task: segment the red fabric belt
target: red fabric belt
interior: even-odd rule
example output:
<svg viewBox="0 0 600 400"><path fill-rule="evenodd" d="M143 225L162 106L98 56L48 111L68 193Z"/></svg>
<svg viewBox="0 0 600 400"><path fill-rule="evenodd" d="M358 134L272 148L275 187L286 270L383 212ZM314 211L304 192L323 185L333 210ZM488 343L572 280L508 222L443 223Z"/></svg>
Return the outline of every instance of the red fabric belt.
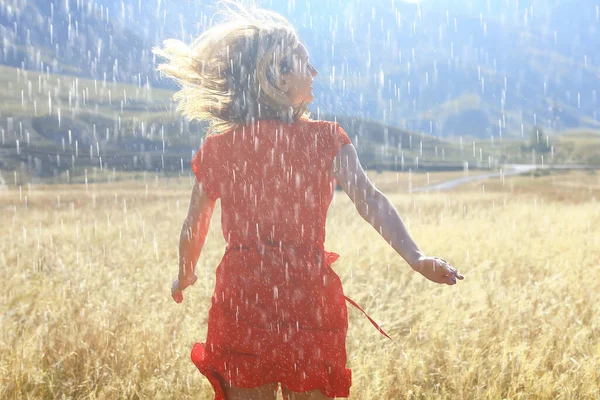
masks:
<svg viewBox="0 0 600 400"><path fill-rule="evenodd" d="M369 316L358 304L351 299L346 296L342 294L343 297L351 304L362 312L369 320L378 331L383 335L389 339L392 340L390 336Z"/></svg>
<svg viewBox="0 0 600 400"><path fill-rule="evenodd" d="M264 244L250 245L228 245L225 251L234 250L251 250L256 249L265 251L266 249L273 250L278 249L283 251L283 248L302 249L313 249L325 253L326 259L328 259L328 265L334 262L339 256L338 254L325 251L323 247L318 245L309 245L311 244L303 245L279 244ZM390 336L354 301L342 293L339 294L352 305L363 313L377 330L383 335L389 339L392 340Z"/></svg>

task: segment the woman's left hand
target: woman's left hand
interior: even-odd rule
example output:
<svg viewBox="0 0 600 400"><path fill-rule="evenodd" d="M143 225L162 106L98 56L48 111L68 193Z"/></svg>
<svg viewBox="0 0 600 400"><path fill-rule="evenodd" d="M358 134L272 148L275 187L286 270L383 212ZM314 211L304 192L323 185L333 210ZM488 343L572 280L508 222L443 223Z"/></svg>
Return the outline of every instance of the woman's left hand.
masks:
<svg viewBox="0 0 600 400"><path fill-rule="evenodd" d="M458 281L455 279L463 280L464 276L455 268L445 260L437 257L429 257L424 255L411 264L412 268L422 274L426 278L434 282L441 284L455 285Z"/></svg>

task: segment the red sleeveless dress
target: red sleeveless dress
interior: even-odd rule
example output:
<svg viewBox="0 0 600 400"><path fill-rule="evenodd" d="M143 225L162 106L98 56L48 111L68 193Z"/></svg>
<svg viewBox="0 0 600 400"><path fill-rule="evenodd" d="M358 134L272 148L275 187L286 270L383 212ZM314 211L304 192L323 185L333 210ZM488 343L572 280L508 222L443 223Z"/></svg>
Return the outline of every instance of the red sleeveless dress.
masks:
<svg viewBox="0 0 600 400"><path fill-rule="evenodd" d="M347 300L360 309L353 301L344 296L340 279L330 266L340 255L324 250L326 214L334 193L335 183L331 170L333 159L342 147L352 142L339 124L326 121L299 120L291 124L264 119L221 134L208 136L191 163L192 170L209 197L221 200L223 235L228 245L216 271L216 283L209 312L206 343L195 343L191 355L192 361L209 380L215 392L215 400L225 400L222 384L226 381L233 386L251 388L276 381L293 391L301 392L319 389L328 397L348 397L351 384L351 370L346 368ZM368 318L386 336L373 320Z"/></svg>

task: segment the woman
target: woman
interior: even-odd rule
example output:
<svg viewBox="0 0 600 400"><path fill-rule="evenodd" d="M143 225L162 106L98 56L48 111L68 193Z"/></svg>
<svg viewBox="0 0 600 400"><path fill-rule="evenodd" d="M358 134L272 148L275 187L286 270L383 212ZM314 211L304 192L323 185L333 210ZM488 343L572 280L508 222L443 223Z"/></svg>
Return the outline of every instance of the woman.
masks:
<svg viewBox="0 0 600 400"><path fill-rule="evenodd" d="M228 0L225 21L208 29L189 47L178 41L166 41L164 47L154 51L169 61L158 69L179 83L182 89L175 95L181 112L189 118L210 122L210 132L190 165L197 179L192 191L188 215L181 230L179 275L172 288L172 296L178 303L183 300L183 291L197 280L194 270L206 237L216 200L221 199L223 233L228 245L216 272L216 284L209 313L206 343L195 343L191 355L194 363L212 384L216 399L275 399L280 385L285 399L324 399L349 396L351 372L346 366L347 300L359 307L344 295L340 280L330 266L339 256L324 249L326 213L333 196L336 180L353 201L358 211L413 268L434 282L451 285L463 277L446 261L424 255L411 238L391 202L371 184L360 165L355 148L339 124L326 121L313 121L308 118L307 104L313 101L312 80L318 73L293 27L280 15L253 7L249 9ZM381 333L386 334L369 318Z"/></svg>

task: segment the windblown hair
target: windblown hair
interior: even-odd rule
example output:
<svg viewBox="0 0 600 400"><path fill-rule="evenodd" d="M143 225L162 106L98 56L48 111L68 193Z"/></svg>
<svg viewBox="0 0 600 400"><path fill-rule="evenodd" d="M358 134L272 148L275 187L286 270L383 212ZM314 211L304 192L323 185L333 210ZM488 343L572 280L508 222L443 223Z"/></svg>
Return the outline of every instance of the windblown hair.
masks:
<svg viewBox="0 0 600 400"><path fill-rule="evenodd" d="M299 118L307 119L309 115L307 104L292 105L285 92L280 89L280 75L292 70L291 53L299 45L299 37L293 26L282 16L274 12L258 8L253 2L248 7L233 0L221 0L226 9L215 15L224 15L223 21L207 29L189 45L174 39L164 41L163 48L153 48L154 53L169 61L158 66L158 70L164 75L175 80L181 88L173 97L178 103L178 110L191 120L207 121L211 132L224 132L255 120L274 119L290 122Z"/></svg>

